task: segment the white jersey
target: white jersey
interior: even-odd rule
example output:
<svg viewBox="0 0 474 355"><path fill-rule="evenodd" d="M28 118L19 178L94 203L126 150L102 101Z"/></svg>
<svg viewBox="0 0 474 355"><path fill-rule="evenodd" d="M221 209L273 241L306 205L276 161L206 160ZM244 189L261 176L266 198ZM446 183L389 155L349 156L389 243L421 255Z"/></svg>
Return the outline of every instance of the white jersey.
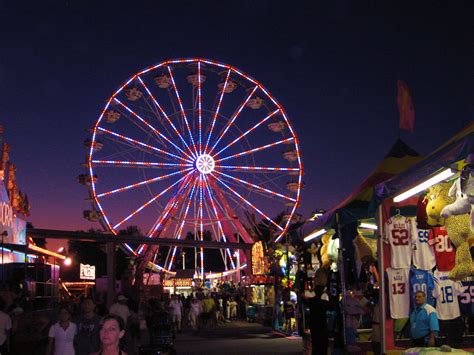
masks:
<svg viewBox="0 0 474 355"><path fill-rule="evenodd" d="M463 292L463 285L459 282L453 281L448 278L449 272L441 272L437 271L434 273L435 281L435 289L433 294L437 301L436 304L436 310L438 315L438 319L443 320L451 320L460 317L460 309L458 300L458 296Z"/></svg>
<svg viewBox="0 0 474 355"><path fill-rule="evenodd" d="M414 230L413 222L409 218L402 216L394 216L387 220L385 227L385 241L390 244L391 254L391 267L395 269L404 268L409 269L411 264L413 230Z"/></svg>
<svg viewBox="0 0 474 355"><path fill-rule="evenodd" d="M436 265L436 261L433 246L428 243L430 230L428 229L420 229L416 228L412 241L413 245L413 265L417 268L421 270L432 270Z"/></svg>
<svg viewBox="0 0 474 355"><path fill-rule="evenodd" d="M410 309L410 300L409 277L409 269L395 269L389 268L385 271L387 272L389 292L390 308L391 318L394 319L408 318Z"/></svg>

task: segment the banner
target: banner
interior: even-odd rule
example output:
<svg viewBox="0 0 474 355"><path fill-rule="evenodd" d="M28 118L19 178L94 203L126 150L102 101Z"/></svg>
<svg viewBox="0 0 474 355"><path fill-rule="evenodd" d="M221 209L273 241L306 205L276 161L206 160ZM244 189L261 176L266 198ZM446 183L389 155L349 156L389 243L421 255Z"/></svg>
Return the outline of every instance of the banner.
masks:
<svg viewBox="0 0 474 355"><path fill-rule="evenodd" d="M3 235L3 243L8 244L17 244L26 245L26 222L16 216L11 205L10 200L3 181L1 179L0 182L0 235Z"/></svg>
<svg viewBox="0 0 474 355"><path fill-rule="evenodd" d="M410 132L414 132L414 127L415 113L412 99L410 91L406 83L398 79L397 84L398 92L397 97L397 101L400 117L399 128Z"/></svg>

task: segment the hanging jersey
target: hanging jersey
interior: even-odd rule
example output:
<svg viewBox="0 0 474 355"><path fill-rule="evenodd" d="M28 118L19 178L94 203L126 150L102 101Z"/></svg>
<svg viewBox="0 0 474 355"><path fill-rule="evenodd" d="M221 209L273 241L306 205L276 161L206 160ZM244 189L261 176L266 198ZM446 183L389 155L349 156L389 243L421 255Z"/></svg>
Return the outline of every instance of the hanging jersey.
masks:
<svg viewBox="0 0 474 355"><path fill-rule="evenodd" d="M339 296L341 291L340 286L340 279L339 272L337 272L331 271L330 274L328 282L328 286L329 294L328 292L329 302L331 309L337 309L340 302L340 300Z"/></svg>
<svg viewBox="0 0 474 355"><path fill-rule="evenodd" d="M463 280L462 281L462 288L461 293L459 296L459 300L460 310L463 315L474 316L474 275Z"/></svg>
<svg viewBox="0 0 474 355"><path fill-rule="evenodd" d="M449 320L454 319L460 317L460 309L459 305L458 298L462 291L462 283L453 281L448 278L449 273L436 271L434 275L436 287L435 286L434 296L436 299L436 310L438 314L438 319L443 320Z"/></svg>
<svg viewBox="0 0 474 355"><path fill-rule="evenodd" d="M410 309L409 278L409 269L395 269L389 268L386 270L388 281L390 306L390 310L391 318L394 319L408 318Z"/></svg>
<svg viewBox="0 0 474 355"><path fill-rule="evenodd" d="M434 278L430 271L416 269L412 268L410 271L410 281L411 303L411 309L413 309L415 305L415 296L416 292L421 291L425 292L426 298L426 302L434 307L435 305L435 300L433 296L433 292L435 287Z"/></svg>
<svg viewBox="0 0 474 355"><path fill-rule="evenodd" d="M429 237L430 229L416 229L412 240L413 246L413 265L417 268L423 270L432 270L436 265L436 261L433 246L429 244Z"/></svg>
<svg viewBox="0 0 474 355"><path fill-rule="evenodd" d="M409 269L411 264L412 245L411 244L413 226L411 220L403 216L394 216L387 220L385 227L385 240L390 244L391 254L391 267L395 269L404 268Z"/></svg>
<svg viewBox="0 0 474 355"><path fill-rule="evenodd" d="M429 244L434 247L434 252L438 271L450 271L454 267L455 261L455 250L451 243L446 231L445 227L436 227L431 229L429 236Z"/></svg>

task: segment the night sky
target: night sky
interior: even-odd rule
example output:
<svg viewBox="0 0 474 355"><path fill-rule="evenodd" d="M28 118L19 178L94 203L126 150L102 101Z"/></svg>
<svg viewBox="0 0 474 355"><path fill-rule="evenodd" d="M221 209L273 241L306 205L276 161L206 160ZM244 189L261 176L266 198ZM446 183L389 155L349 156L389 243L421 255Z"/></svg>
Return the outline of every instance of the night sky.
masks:
<svg viewBox="0 0 474 355"><path fill-rule="evenodd" d="M0 123L5 126L5 138L11 146L11 161L18 166L17 177L19 188L28 193L32 207L30 219L35 227L73 230L99 226L83 220L82 210L88 208L86 189L75 181L86 155L82 140L88 137L85 129L92 127L109 97L127 78L146 67L170 58L201 57L228 63L247 72L266 86L285 108L300 140L305 173L305 185L300 212L307 216L314 209L331 207L351 192L384 156L399 134L396 100L396 80L405 80L412 92L416 115L414 134L402 132L401 137L421 154L427 154L469 123L474 118L474 1L430 1L390 2L337 0L309 2L248 1L127 1L46 1L36 2L0 1L0 29L2 36L0 55Z"/></svg>

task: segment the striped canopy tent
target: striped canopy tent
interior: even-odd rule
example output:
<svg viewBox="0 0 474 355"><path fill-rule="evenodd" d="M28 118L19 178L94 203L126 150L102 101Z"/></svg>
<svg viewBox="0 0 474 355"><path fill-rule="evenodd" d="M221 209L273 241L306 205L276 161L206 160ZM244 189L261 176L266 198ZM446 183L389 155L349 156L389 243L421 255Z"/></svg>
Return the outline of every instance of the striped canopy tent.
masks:
<svg viewBox="0 0 474 355"><path fill-rule="evenodd" d="M326 212L319 218L309 225L311 228L311 232L319 230L323 228L327 230L334 228L335 230L337 225L336 216L341 227L364 219L373 218L377 207L377 204L375 200L374 187L378 184L391 178L399 174L420 161L422 157L399 138L398 138L385 157L374 170L351 194L338 204Z"/></svg>
<svg viewBox="0 0 474 355"><path fill-rule="evenodd" d="M457 169L459 169L464 160L469 154L474 153L474 120L469 125L455 135L445 143L415 165L411 166L400 174L388 180L380 181L376 188L376 197L373 201L378 204L381 200L401 192L419 183L432 175L441 169L450 167L454 164L457 164Z"/></svg>

